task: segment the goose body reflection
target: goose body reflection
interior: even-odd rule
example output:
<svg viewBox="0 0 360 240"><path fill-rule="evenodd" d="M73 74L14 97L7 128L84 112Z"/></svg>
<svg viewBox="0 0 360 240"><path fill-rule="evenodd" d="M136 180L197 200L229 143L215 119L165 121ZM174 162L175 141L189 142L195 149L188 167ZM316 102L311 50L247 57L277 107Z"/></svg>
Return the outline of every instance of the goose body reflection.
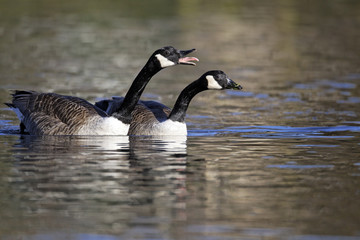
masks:
<svg viewBox="0 0 360 240"><path fill-rule="evenodd" d="M14 156L16 156L16 163L12 167L15 174L8 180L15 184L13 188L27 199L36 200L38 206L33 206L40 211L52 211L52 202L57 201L57 207L72 214L79 212L86 213L82 204L72 205L73 202L87 201L87 206L103 207L108 214L113 214L107 205L111 202L114 208L125 208L129 205L152 198L151 194L147 196L139 196L135 193L145 184L157 186L163 185L171 191L165 194L175 193L180 185L185 186L184 179L181 173L185 171L186 165L186 137L173 138L169 139L161 137L100 136L91 138L80 136L42 136L42 137L23 135L14 147ZM86 219L90 216L77 216ZM100 217L106 217L103 212Z"/></svg>

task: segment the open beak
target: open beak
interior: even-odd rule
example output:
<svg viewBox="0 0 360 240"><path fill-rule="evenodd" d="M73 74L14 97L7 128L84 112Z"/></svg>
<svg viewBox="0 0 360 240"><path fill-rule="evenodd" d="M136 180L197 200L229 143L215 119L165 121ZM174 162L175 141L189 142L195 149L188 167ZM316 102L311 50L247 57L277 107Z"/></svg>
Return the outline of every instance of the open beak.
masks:
<svg viewBox="0 0 360 240"><path fill-rule="evenodd" d="M188 50L181 50L179 51L180 55L179 63L185 65L191 65L195 66L196 64L195 62L191 62L194 61L198 62L199 60L198 58L194 57L186 57L186 55L192 52L196 51L196 49L192 49Z"/></svg>
<svg viewBox="0 0 360 240"><path fill-rule="evenodd" d="M227 81L228 83L226 88L229 89L240 90L242 89L242 85L241 87L240 85L236 83L232 80L228 78L227 77Z"/></svg>

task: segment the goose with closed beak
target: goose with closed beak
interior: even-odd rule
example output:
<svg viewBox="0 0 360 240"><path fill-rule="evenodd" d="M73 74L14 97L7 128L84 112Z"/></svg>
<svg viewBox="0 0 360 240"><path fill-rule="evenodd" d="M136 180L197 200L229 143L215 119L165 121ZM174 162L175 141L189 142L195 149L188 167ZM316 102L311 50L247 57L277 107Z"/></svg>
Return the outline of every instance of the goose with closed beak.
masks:
<svg viewBox="0 0 360 240"><path fill-rule="evenodd" d="M132 113L132 118L128 135L187 135L187 129L185 121L186 112L190 103L194 96L203 91L208 90L219 90L230 89L241 90L242 87L229 78L227 76L223 71L217 70L209 71L204 74L198 79L188 85L180 94L172 110L163 104L153 101L139 101ZM109 106L121 105L124 98L115 97L111 100L103 100L95 104L102 107L109 115L113 115Z"/></svg>
<svg viewBox="0 0 360 240"><path fill-rule="evenodd" d="M189 65L195 65L194 61L198 61L198 59L193 57L185 57L196 49L181 51L174 48L175 47L168 46L155 51L141 70L133 82L126 95L121 105L114 109L111 116L96 106L83 99L77 97L60 95L53 93L41 93L33 91L15 91L12 95L12 103L6 103L6 105L13 109L17 114L20 121L20 129L21 133L27 132L32 135L124 135L128 134L131 120L131 114L139 100L147 84L154 75L164 68L180 64Z"/></svg>

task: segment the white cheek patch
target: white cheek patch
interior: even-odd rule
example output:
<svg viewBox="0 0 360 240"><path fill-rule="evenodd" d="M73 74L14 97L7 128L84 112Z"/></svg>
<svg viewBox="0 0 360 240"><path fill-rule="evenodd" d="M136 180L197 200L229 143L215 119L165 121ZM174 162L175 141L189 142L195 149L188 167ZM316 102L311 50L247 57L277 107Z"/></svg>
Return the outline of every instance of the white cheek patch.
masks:
<svg viewBox="0 0 360 240"><path fill-rule="evenodd" d="M208 84L208 89L219 90L219 89L223 89L219 84L214 78L213 76L209 75L206 76L206 77Z"/></svg>
<svg viewBox="0 0 360 240"><path fill-rule="evenodd" d="M175 64L175 63L169 60L160 54L156 54L155 56L158 60L159 61L162 68L168 67L170 66L174 66Z"/></svg>

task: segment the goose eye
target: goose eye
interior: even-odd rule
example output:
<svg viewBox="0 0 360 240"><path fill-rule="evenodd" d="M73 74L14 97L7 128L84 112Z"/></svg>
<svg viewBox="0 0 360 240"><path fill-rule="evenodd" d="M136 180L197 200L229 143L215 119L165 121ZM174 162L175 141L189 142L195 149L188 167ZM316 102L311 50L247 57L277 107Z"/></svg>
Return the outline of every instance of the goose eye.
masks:
<svg viewBox="0 0 360 240"><path fill-rule="evenodd" d="M221 75L217 77L219 78L217 79L222 79L226 81L227 77L226 75Z"/></svg>
<svg viewBox="0 0 360 240"><path fill-rule="evenodd" d="M170 51L166 50L164 52L164 56L167 57L170 55Z"/></svg>

